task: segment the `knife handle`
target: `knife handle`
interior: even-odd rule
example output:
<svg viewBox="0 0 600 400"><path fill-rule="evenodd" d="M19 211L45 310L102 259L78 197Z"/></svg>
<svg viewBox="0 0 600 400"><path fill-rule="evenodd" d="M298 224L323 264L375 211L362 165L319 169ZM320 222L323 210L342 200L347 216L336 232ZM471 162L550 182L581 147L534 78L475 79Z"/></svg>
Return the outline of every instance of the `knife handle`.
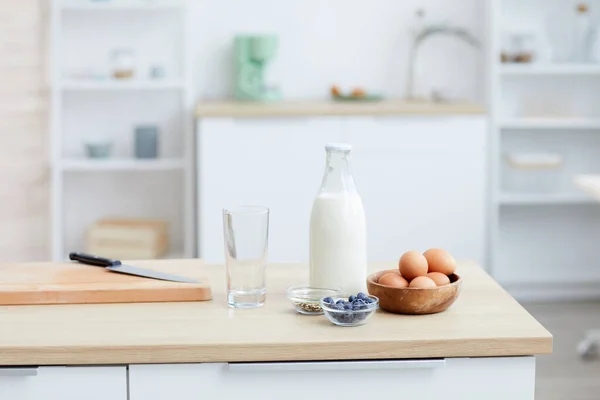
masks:
<svg viewBox="0 0 600 400"><path fill-rule="evenodd" d="M102 267L116 266L121 265L121 261L107 258L100 257L88 254L82 253L74 252L69 254L69 259L71 260L80 262L89 265L97 266Z"/></svg>

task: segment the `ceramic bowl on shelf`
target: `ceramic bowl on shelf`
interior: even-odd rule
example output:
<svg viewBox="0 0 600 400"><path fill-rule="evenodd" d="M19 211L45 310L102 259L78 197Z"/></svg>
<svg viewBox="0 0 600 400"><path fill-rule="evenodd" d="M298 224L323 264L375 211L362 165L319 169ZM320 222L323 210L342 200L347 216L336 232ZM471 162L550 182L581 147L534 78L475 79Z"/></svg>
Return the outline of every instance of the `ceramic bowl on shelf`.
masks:
<svg viewBox="0 0 600 400"><path fill-rule="evenodd" d="M382 285L378 283L380 277L387 273L394 272L398 272L395 268L394 270L387 270L378 272L369 276L367 280L367 286L369 294L379 298L379 307L383 310L391 313L417 315L432 314L441 312L446 310L455 302L459 295L462 285L462 280L458 275L454 274L449 276L451 283L446 285L430 289L408 288L398 288Z"/></svg>
<svg viewBox="0 0 600 400"><path fill-rule="evenodd" d="M320 315L324 313L320 304L321 299L325 297L334 297L339 296L339 289L317 288L313 288L307 285L301 285L297 286L292 286L287 289L287 298L291 300L297 312L301 314L310 315Z"/></svg>
<svg viewBox="0 0 600 400"><path fill-rule="evenodd" d="M109 158L112 153L112 147L113 147L111 142L86 142L85 145L86 151L88 158L97 159L102 159Z"/></svg>
<svg viewBox="0 0 600 400"><path fill-rule="evenodd" d="M328 298L323 298L320 303L326 317L335 325L347 327L357 326L365 324L370 316L375 313L379 307L379 299L375 296L369 296L370 302L357 307L353 307L350 309L346 309L343 304L337 304L341 301L347 300L347 298L334 297L329 299L329 303L325 300Z"/></svg>

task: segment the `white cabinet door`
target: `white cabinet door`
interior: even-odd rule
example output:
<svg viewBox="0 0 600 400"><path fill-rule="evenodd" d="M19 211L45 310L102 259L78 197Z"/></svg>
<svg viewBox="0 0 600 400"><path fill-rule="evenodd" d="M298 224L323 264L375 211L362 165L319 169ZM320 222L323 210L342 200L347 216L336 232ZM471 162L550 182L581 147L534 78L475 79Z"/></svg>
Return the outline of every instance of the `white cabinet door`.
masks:
<svg viewBox="0 0 600 400"><path fill-rule="evenodd" d="M223 250L222 209L227 206L244 205L262 205L270 208L269 262L308 262L309 219L313 200L318 190L325 167L325 143L340 141L339 118L319 118L288 118L250 119L210 118L201 120L198 125L198 194L199 210L198 219L200 256L210 263L222 263L224 259Z"/></svg>
<svg viewBox="0 0 600 400"><path fill-rule="evenodd" d="M12 367L0 368L0 399L5 400L121 400L127 400L128 393L127 384L127 369L124 365L119 367L55 367L21 368Z"/></svg>
<svg viewBox="0 0 600 400"><path fill-rule="evenodd" d="M534 400L535 362L533 357L507 358L420 360L357 362L333 362L230 364L146 365L130 365L130 400L265 400L348 399L372 398L401 399L493 400Z"/></svg>
<svg viewBox="0 0 600 400"><path fill-rule="evenodd" d="M413 249L423 251L431 247L441 247L451 252L459 259L469 259L485 264L485 233L487 182L487 132L484 116L450 117L435 116L431 117L350 117L344 120L342 127L346 140L353 144L352 166L357 186L362 197L367 217L369 261L387 261L396 259L405 251Z"/></svg>

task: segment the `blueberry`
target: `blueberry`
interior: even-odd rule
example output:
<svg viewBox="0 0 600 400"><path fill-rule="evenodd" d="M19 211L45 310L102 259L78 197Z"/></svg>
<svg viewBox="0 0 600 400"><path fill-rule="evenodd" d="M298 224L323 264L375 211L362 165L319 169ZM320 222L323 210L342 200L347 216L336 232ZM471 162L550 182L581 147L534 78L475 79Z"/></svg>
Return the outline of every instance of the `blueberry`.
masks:
<svg viewBox="0 0 600 400"><path fill-rule="evenodd" d="M350 297L349 295L348 301L350 302L354 302L352 301L356 300L357 296L351 295Z"/></svg>
<svg viewBox="0 0 600 400"><path fill-rule="evenodd" d="M364 300L368 298L368 297L365 293L359 292L361 293L358 293L356 297L359 299Z"/></svg>
<svg viewBox="0 0 600 400"><path fill-rule="evenodd" d="M365 320L368 314L369 313L356 313L355 316L355 321L357 322Z"/></svg>
<svg viewBox="0 0 600 400"><path fill-rule="evenodd" d="M343 311L345 309L343 304L339 303L337 303L333 308L337 310Z"/></svg>
<svg viewBox="0 0 600 400"><path fill-rule="evenodd" d="M347 310L351 310L353 309L353 305L350 303L346 303L348 304L344 304L344 309Z"/></svg>
<svg viewBox="0 0 600 400"><path fill-rule="evenodd" d="M323 300L324 303L329 304L333 304L334 302L334 300L330 297L325 297Z"/></svg>
<svg viewBox="0 0 600 400"><path fill-rule="evenodd" d="M361 299L357 299L353 304L353 309L356 310L364 310L368 308L368 305L366 301Z"/></svg>
<svg viewBox="0 0 600 400"><path fill-rule="evenodd" d="M340 300L337 300L336 304L343 304L345 301L342 299L338 299Z"/></svg>
<svg viewBox="0 0 600 400"><path fill-rule="evenodd" d="M371 304L376 302L376 300L372 298L371 299L370 297L366 299L367 302Z"/></svg>

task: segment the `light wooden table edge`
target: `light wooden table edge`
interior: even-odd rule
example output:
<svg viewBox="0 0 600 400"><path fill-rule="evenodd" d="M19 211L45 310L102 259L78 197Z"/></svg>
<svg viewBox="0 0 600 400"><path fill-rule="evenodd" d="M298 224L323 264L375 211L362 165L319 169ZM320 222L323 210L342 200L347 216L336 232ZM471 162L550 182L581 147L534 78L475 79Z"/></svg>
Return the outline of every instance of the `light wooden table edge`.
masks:
<svg viewBox="0 0 600 400"><path fill-rule="evenodd" d="M0 365L9 366L22 365L105 365L167 363L216 363L239 362L308 361L405 359L506 357L513 356L532 356L552 354L552 335L546 337L486 339L466 340L457 338L449 347L449 340L430 341L384 341L362 344L339 342L300 343L296 345L282 344L267 344L233 345L229 344L191 345L156 345L107 347L69 346L67 353L63 347L46 347L30 349L26 347L0 347ZM385 354L403 354L399 357L390 357ZM352 346L356 350L348 351L348 346Z"/></svg>
<svg viewBox="0 0 600 400"><path fill-rule="evenodd" d="M356 103L352 102L338 102L327 100L316 100L312 101L289 101L277 103L262 103L227 101L198 101L195 111L196 118L213 118L217 117L246 118L291 117L332 116L397 116L426 115L431 116L466 115L486 115L486 107L480 104L465 102L410 102L399 100L386 100L379 102Z"/></svg>

